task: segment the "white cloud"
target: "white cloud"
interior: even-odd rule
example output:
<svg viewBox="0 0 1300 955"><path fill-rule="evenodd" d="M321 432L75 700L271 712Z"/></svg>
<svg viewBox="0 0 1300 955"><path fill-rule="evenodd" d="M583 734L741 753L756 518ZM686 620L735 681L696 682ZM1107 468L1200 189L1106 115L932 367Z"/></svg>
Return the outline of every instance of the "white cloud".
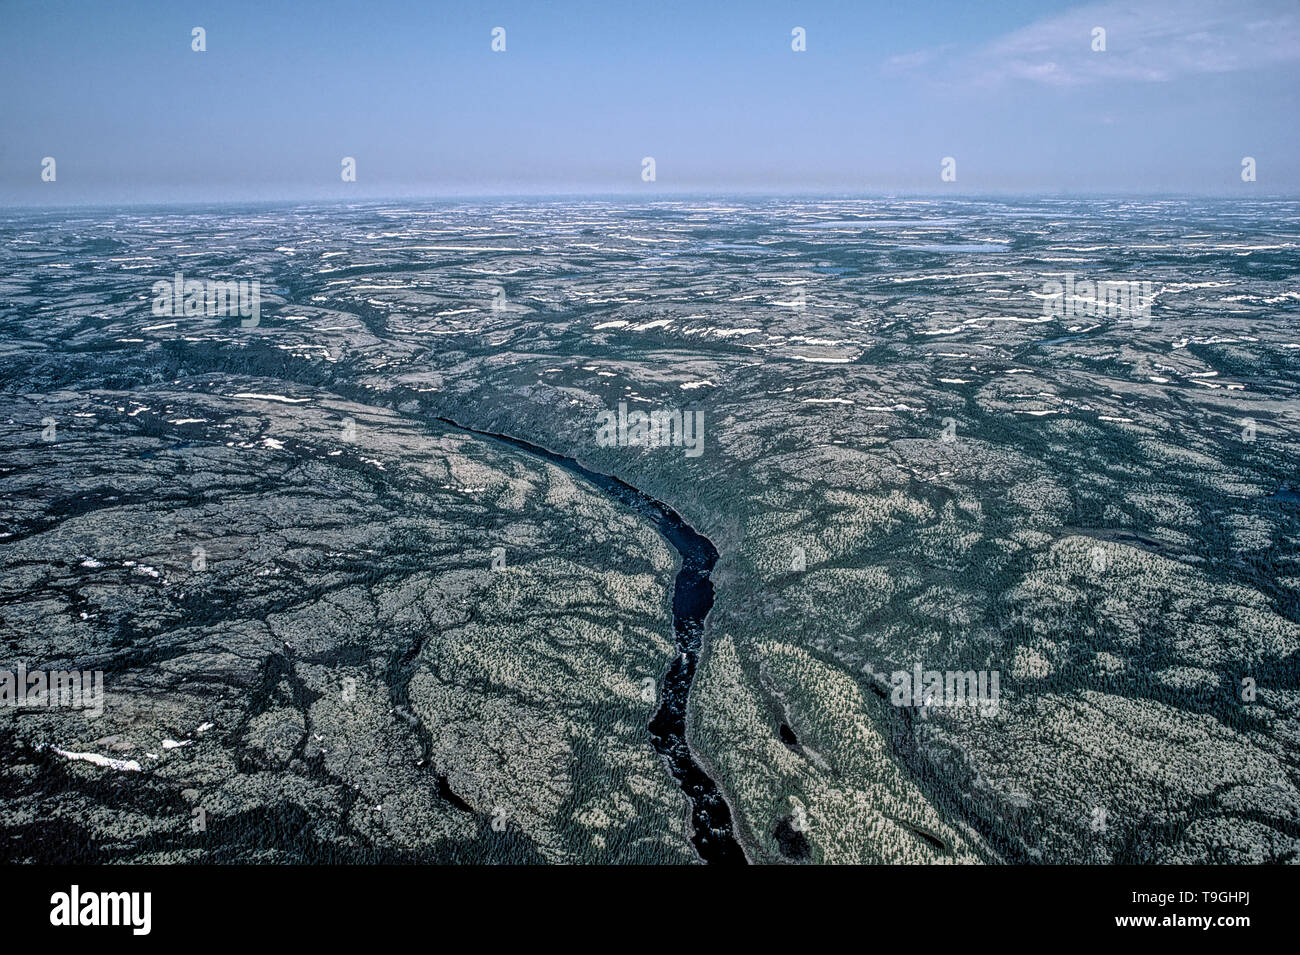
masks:
<svg viewBox="0 0 1300 955"><path fill-rule="evenodd" d="M1193 74L1224 73L1259 68L1300 60L1300 5L1293 0L1258 0L1235 3L1222 0L1158 0L1136 7L1128 0L1087 5L1016 30L971 53L954 55L950 50L921 51L890 59L884 66L889 73L925 72L936 79L983 85L1020 81L1058 86L1071 86L1111 81L1162 82ZM1106 29L1106 52L1092 51L1092 31L1096 26Z"/></svg>

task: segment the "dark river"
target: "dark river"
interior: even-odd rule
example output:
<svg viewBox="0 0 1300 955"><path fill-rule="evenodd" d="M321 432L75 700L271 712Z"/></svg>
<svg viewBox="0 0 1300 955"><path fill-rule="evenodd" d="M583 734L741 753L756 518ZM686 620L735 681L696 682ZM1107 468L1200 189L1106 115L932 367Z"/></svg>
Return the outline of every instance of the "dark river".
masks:
<svg viewBox="0 0 1300 955"><path fill-rule="evenodd" d="M649 724L650 740L691 802L694 848L706 863L746 864L746 859L734 837L730 810L713 780L697 764L686 740L686 716L688 699L698 660L705 618L713 606L714 591L710 575L719 555L711 542L692 528L671 508L619 479L586 468L573 459L510 436L472 429L445 418L437 420L462 431L493 439L556 464L592 483L655 524L658 531L681 554L682 564L675 581L673 604L675 640L679 652L669 667L660 687L660 705Z"/></svg>

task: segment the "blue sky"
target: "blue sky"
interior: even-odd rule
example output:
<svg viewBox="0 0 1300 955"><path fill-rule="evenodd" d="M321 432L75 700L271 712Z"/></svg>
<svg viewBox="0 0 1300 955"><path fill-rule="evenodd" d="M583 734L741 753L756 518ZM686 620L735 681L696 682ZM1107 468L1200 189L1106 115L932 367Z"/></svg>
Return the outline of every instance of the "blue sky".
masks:
<svg viewBox="0 0 1300 955"><path fill-rule="evenodd" d="M1293 0L1138 0L1092 3L951 0L823 3L531 2L518 3L358 2L111 3L0 1L0 60L7 68L0 104L0 204L598 192L930 192L1296 194L1300 189L1300 4ZM357 159L357 182L344 184L339 176L342 156ZM1243 156L1257 159L1257 183L1239 180ZM940 182L940 161L955 157L957 182ZM41 182L41 159L56 158L57 182ZM207 52L191 51L193 26L206 28ZM806 29L807 51L791 51L791 29ZM490 50L494 26L506 28L506 52ZM1096 25L1107 29L1105 53L1090 49ZM656 182L640 179L644 156L656 159Z"/></svg>

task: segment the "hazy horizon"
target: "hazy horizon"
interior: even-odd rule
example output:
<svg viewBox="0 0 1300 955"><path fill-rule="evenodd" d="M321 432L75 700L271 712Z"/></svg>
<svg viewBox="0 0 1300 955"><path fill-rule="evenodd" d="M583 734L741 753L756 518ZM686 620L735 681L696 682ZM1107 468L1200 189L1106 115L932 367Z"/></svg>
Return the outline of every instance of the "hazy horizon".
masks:
<svg viewBox="0 0 1300 955"><path fill-rule="evenodd" d="M1006 191L971 192L878 191L868 192L771 190L718 190L663 191L648 193L600 191L578 192L468 192L464 193L348 196L244 197L192 199L138 199L73 201L58 204L33 201L0 202L0 211L27 212L164 209L312 206L335 208L400 203L437 205L471 202L526 202L607 201L649 203L693 200L712 201L799 200L837 202L860 201L974 202L1099 201L1140 200L1154 202L1203 201L1300 202L1300 192L1239 194L1227 192L1209 193L1179 192L1016 192Z"/></svg>

